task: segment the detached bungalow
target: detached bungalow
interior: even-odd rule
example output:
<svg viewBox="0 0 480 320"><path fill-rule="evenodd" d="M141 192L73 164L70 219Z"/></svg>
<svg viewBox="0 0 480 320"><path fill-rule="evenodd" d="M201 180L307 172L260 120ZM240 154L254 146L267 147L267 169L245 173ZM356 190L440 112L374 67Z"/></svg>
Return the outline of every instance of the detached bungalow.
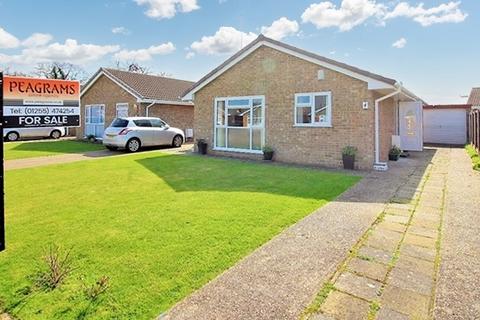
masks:
<svg viewBox="0 0 480 320"><path fill-rule="evenodd" d="M177 127L185 131L188 139L193 133L193 102L184 102L181 98L182 93L194 84L192 82L157 76L136 73L104 68L100 68L81 90L81 108L82 112L81 127L77 131L77 137L82 138L91 134L101 139L104 130L116 117L139 116L147 116L160 117L172 127Z"/></svg>
<svg viewBox="0 0 480 320"><path fill-rule="evenodd" d="M185 94L184 99L194 101L195 137L207 140L209 153L220 155L248 157L260 157L264 145L274 148L276 161L334 167L341 167L341 150L348 145L358 147L357 166L362 169L386 170L389 150L393 143L406 150L423 150L422 125L422 101L414 94L404 88L400 82L338 62L260 35L258 38L193 85Z"/></svg>

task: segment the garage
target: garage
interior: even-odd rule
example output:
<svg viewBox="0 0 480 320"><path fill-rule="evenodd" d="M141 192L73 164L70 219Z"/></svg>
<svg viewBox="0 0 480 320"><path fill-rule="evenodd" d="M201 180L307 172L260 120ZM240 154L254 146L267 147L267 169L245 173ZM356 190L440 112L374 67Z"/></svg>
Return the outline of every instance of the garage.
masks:
<svg viewBox="0 0 480 320"><path fill-rule="evenodd" d="M463 145L467 143L467 116L471 106L469 105L428 105L424 107L424 113L423 117L424 121L424 143L439 144L444 144Z"/></svg>

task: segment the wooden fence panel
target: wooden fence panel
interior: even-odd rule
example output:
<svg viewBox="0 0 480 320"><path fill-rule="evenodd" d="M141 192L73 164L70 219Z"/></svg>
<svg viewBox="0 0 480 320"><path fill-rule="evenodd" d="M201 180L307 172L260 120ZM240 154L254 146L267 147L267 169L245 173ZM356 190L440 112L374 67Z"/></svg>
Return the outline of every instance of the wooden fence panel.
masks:
<svg viewBox="0 0 480 320"><path fill-rule="evenodd" d="M476 149L476 150L480 152L480 110L472 110L469 115L469 141Z"/></svg>

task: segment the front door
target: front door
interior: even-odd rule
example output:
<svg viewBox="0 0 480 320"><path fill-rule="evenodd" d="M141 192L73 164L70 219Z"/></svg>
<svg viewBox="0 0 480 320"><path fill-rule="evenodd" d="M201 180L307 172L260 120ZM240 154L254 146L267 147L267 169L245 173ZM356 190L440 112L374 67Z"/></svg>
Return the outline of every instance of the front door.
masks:
<svg viewBox="0 0 480 320"><path fill-rule="evenodd" d="M85 136L93 135L98 138L103 138L104 128L105 114L104 105L87 105L85 109Z"/></svg>
<svg viewBox="0 0 480 320"><path fill-rule="evenodd" d="M399 124L401 144L400 148L403 150L412 151L423 151L423 105L421 101L416 101L414 102L400 102L399 107Z"/></svg>

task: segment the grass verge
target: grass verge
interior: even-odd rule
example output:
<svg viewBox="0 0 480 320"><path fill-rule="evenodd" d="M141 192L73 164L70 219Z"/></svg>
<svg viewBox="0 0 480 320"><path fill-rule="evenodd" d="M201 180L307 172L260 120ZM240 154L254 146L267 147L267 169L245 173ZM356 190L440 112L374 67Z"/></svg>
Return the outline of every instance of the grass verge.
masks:
<svg viewBox="0 0 480 320"><path fill-rule="evenodd" d="M48 156L73 153L77 153L102 150L104 149L103 145L90 143L81 141L67 140L60 140L56 141L41 141L19 142L12 142L4 143L4 154L5 160L11 160L44 156Z"/></svg>

